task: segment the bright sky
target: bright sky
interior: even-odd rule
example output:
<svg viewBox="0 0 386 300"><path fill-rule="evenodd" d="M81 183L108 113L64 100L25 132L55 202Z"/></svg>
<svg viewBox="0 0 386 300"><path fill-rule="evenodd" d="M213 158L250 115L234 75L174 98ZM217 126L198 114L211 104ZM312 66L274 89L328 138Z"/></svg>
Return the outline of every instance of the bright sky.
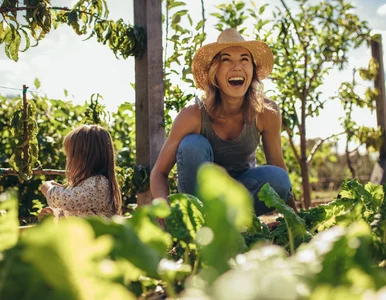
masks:
<svg viewBox="0 0 386 300"><path fill-rule="evenodd" d="M41 81L41 91L51 98L66 99L63 92L65 88L69 91L68 99L73 99L75 103L84 103L94 92L102 95L109 110L115 110L118 105L127 101L134 102L135 92L130 83L134 83L134 58L118 60L107 46L100 45L93 39L85 41L74 33L72 29L66 26L61 26L56 30L52 32L34 48L31 48L24 53L20 53L20 60L16 63L6 57L3 47L0 47L0 86L17 89L21 89L23 84L27 84L32 90L35 77ZM357 8L356 13L364 20L368 21L370 26L375 32L382 33L384 53L386 52L386 0L351 0ZM309 120L308 125L308 138L326 137L334 133L342 131L339 118L343 116L343 110L336 101L328 104L320 117ZM326 95L334 95L341 81L345 80L350 81L353 67L366 67L371 55L371 50L364 47L350 53L350 66L344 72L332 72L326 79L324 89ZM110 11L110 18L115 20L121 18L133 25L133 1L113 0L107 0ZM354 113L355 120L360 120L363 125L376 126L376 116L371 114L367 111L358 111ZM204 0L206 15L211 20L209 14L214 11L215 5L221 3L228 3L232 0ZM201 14L199 2L195 0L187 0L189 11L194 15ZM68 0L53 0L52 4L56 6L66 6L71 7L74 1ZM210 22L206 26L208 33L208 42L214 41L219 33L214 29L209 31ZM20 94L20 91L0 88L0 95ZM271 0L271 4L281 6L278 0ZM268 89L271 85L266 80L265 84ZM286 1L291 8L292 0ZM386 64L386 54L383 60ZM259 4L263 2L255 1Z"/></svg>

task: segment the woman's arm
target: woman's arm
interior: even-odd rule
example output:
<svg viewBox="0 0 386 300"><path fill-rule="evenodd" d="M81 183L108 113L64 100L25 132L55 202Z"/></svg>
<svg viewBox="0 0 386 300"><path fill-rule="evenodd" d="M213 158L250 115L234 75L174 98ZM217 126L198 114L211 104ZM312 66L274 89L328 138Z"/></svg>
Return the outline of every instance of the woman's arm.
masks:
<svg viewBox="0 0 386 300"><path fill-rule="evenodd" d="M287 168L284 160L282 148L281 137L281 128L282 120L281 116L280 111L276 103L271 100L267 99L268 105L273 109L265 109L263 115L262 113L260 119L262 127L261 133L262 132L263 147L266 159L266 163L269 165L274 165L282 168L287 171ZM287 204L297 213L298 211L292 193L289 199L288 198Z"/></svg>
<svg viewBox="0 0 386 300"><path fill-rule="evenodd" d="M169 193L168 176L176 161L176 155L178 147L182 139L187 135L191 133L199 133L201 124L201 116L200 109L196 103L181 110L181 111L177 116L173 123L169 136L166 140L161 150L157 160L151 172L150 181L150 186L152 197L155 198L161 197L167 199Z"/></svg>
<svg viewBox="0 0 386 300"><path fill-rule="evenodd" d="M285 164L282 150L281 137L281 123L282 121L280 111L276 103L271 100L265 100L272 109L265 109L263 114L259 115L260 125L263 127L260 130L262 134L263 147L266 160L267 165L274 165L282 168L287 170L286 164Z"/></svg>

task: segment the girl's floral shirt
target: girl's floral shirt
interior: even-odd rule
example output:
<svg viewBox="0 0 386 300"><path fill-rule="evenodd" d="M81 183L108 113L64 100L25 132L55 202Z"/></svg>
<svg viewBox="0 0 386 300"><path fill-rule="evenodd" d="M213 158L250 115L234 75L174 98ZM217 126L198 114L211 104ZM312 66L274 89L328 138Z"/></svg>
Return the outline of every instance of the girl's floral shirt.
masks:
<svg viewBox="0 0 386 300"><path fill-rule="evenodd" d="M50 207L60 210L60 216L76 216L83 217L96 215L110 218L115 213L107 205L112 201L110 193L109 181L104 175L96 175L88 178L75 187L53 186L47 190L47 201Z"/></svg>

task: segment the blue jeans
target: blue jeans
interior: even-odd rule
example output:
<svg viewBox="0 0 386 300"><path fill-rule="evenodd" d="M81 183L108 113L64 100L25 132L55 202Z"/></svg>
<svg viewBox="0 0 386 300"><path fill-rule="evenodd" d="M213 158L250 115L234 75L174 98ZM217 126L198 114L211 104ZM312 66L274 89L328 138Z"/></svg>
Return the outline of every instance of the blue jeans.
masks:
<svg viewBox="0 0 386 300"><path fill-rule="evenodd" d="M183 138L178 148L176 160L177 160L178 184L178 189L180 193L196 194L196 182L197 172L200 165L206 162L214 162L213 150L209 142L204 136L197 134L189 134ZM270 165L264 165L249 169L240 174L232 177L242 183L250 192L254 199L254 209L257 216L273 211L273 208L268 208L263 202L259 200L257 195L262 186L268 182L271 186L286 203L289 199L291 191L291 185L288 174L285 170L279 167Z"/></svg>

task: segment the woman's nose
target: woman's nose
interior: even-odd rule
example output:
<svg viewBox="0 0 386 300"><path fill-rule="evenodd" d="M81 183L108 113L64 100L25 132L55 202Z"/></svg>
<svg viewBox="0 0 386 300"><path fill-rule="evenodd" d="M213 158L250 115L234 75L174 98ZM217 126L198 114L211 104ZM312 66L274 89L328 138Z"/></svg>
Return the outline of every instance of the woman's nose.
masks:
<svg viewBox="0 0 386 300"><path fill-rule="evenodd" d="M241 64L239 62L235 62L232 68L232 70L237 71L241 70Z"/></svg>

